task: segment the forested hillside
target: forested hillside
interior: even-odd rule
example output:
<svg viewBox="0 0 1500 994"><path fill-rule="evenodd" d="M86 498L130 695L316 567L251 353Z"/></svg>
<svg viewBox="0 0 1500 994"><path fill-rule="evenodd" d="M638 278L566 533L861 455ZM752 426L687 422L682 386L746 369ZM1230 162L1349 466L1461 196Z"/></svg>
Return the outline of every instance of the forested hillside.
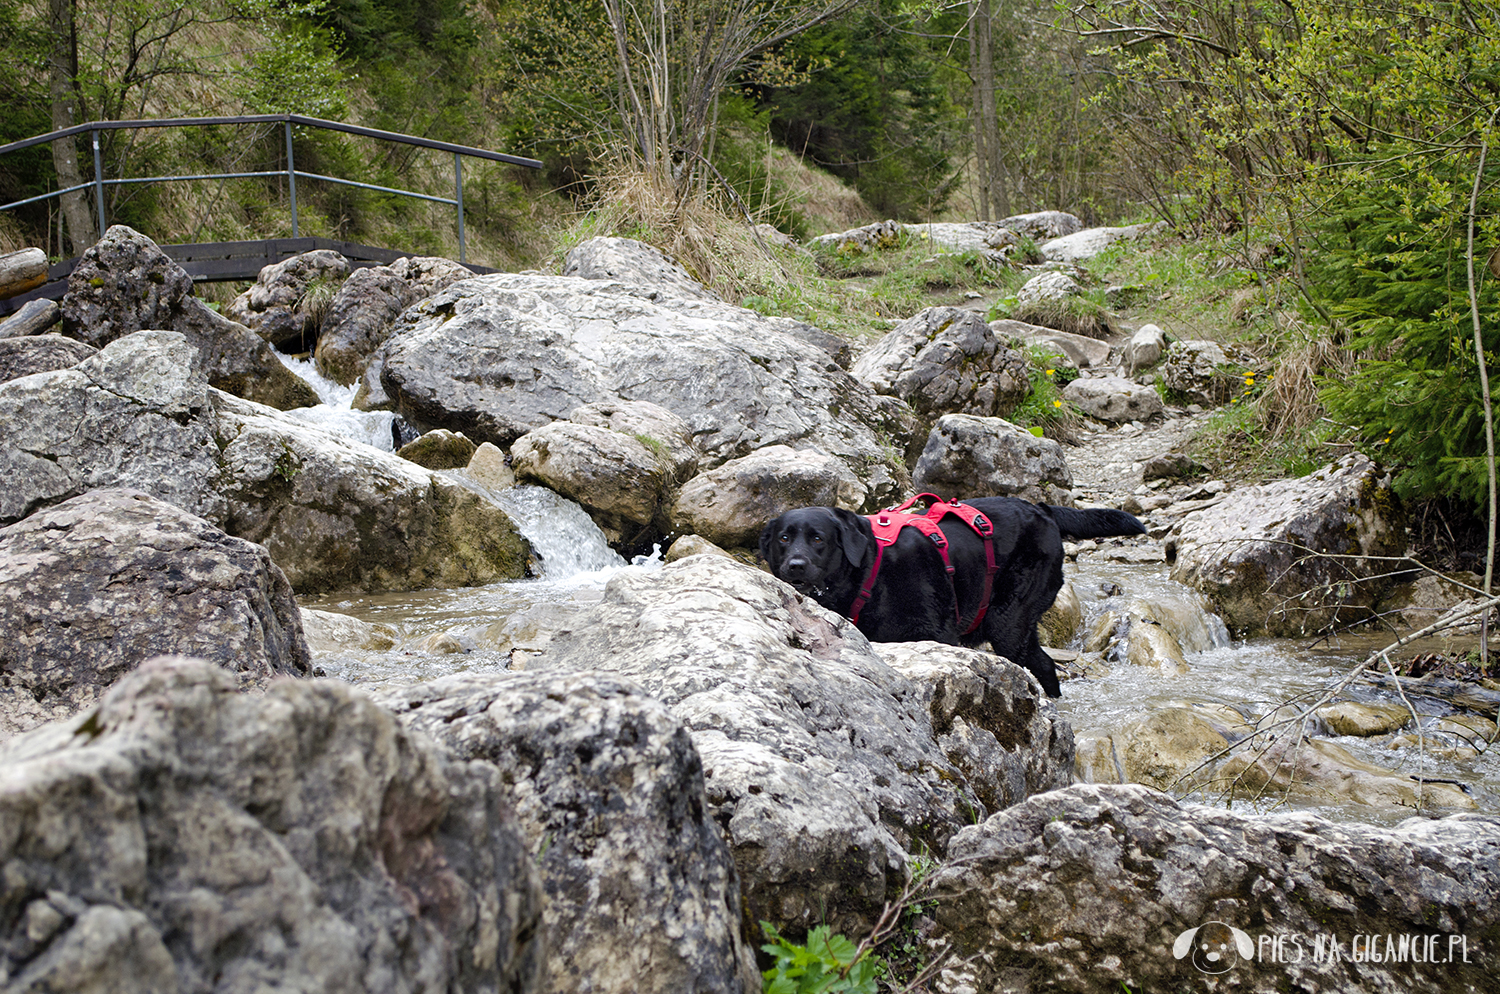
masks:
<svg viewBox="0 0 1500 994"><path fill-rule="evenodd" d="M1241 432L1259 446L1287 441L1314 452L1359 445L1401 468L1401 493L1480 507L1491 489L1486 387L1500 250L1492 143L1500 100L1495 4L1402 0L1395 4L1322 0L1080 3L1063 9L1035 0L739 0L731 3L527 0L209 0L189 6L156 0L0 0L0 142L95 119L293 112L537 157L541 172L488 163L467 168L464 189L470 260L504 266L537 264L582 230L633 234L728 273L744 267L722 255L748 217L804 239L849 217L793 177L792 165L815 167L856 191L873 217L981 219L1056 207L1098 224L1158 218L1208 252L1202 269L1237 299L1254 300L1258 321L1225 321L1224 336L1243 335L1277 372L1243 407ZM273 176L186 184L109 187L107 215L168 242L290 234L284 180ZM108 176L284 170L285 144L276 126L103 132L100 154ZM453 256L457 244L451 208L310 180L298 186L301 231ZM451 157L300 128L293 140L298 170L450 195ZM36 245L61 258L96 238L89 200L77 195L7 211L0 221L3 246ZM29 198L92 177L92 149L75 140L0 157L0 202ZM784 290L741 289L774 309Z"/></svg>

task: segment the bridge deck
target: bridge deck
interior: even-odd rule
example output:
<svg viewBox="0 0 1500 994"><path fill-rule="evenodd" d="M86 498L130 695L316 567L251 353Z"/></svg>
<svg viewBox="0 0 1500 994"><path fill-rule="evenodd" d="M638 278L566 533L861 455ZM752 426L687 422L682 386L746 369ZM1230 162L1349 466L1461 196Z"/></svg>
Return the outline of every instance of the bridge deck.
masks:
<svg viewBox="0 0 1500 994"><path fill-rule="evenodd" d="M262 268L290 257L318 249L330 249L344 255L355 269L388 264L399 258L417 254L316 237L301 237L262 240L173 245L160 245L162 251L184 268L195 282L218 282L254 280ZM47 283L30 291L0 301L0 317L13 313L28 301L41 298L59 300L67 290L67 282L78 261L75 257L50 266ZM492 268L467 263L467 268L477 274L497 272Z"/></svg>

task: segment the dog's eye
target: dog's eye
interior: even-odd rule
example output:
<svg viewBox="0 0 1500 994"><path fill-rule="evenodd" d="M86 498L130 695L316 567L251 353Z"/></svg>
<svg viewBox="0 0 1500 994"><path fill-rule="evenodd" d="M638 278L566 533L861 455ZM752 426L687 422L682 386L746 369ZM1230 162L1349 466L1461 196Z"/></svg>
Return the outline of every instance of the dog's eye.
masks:
<svg viewBox="0 0 1500 994"><path fill-rule="evenodd" d="M811 543L815 546L823 544L824 540L822 536L814 534L811 538Z"/></svg>
<svg viewBox="0 0 1500 994"><path fill-rule="evenodd" d="M783 533L778 537L778 541L780 545L785 545L789 544L790 540L790 534Z"/></svg>

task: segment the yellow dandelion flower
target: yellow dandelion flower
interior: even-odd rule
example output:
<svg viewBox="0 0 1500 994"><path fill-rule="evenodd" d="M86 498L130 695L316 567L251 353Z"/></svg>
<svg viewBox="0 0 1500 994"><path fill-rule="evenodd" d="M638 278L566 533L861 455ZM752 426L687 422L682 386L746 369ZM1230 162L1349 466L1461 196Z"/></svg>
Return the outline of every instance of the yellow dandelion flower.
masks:
<svg viewBox="0 0 1500 994"><path fill-rule="evenodd" d="M1060 408L1064 403L1060 400L1053 400L1054 407Z"/></svg>

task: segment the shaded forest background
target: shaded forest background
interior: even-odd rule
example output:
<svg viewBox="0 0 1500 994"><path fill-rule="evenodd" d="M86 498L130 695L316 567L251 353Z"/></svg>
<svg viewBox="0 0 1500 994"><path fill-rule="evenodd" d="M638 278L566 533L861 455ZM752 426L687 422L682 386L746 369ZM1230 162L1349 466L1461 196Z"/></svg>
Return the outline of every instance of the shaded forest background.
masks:
<svg viewBox="0 0 1500 994"><path fill-rule="evenodd" d="M1490 490L1483 371L1492 371L1500 239L1492 148L1500 90L1500 40L1494 3L1230 0L1053 4L1032 0L591 0L209 0L189 6L158 0L0 0L0 144L87 120L291 112L536 157L544 170L466 164L468 259L502 267L538 264L586 233L632 234L692 258L733 297L775 309L787 288L729 279L761 265L725 253L748 217L800 238L878 218L974 220L1042 209L1070 210L1091 225L1162 219L1179 242L1201 247L1200 263L1156 278L1209 280L1233 301L1220 336L1238 339L1276 373L1240 415L1253 442L1332 454L1359 446L1399 468L1403 496L1480 509ZM166 243L290 235L290 207L280 178L110 187L107 215ZM285 169L279 126L103 132L100 154L110 177ZM455 257L452 209L310 180L298 186L300 231ZM452 157L327 132L296 132L299 170L451 195ZM88 215L52 200L0 214L0 250L35 244L62 258L94 240ZM87 182L93 153L80 142L0 156L0 203L54 191L70 168ZM775 262L776 283L798 275Z"/></svg>

